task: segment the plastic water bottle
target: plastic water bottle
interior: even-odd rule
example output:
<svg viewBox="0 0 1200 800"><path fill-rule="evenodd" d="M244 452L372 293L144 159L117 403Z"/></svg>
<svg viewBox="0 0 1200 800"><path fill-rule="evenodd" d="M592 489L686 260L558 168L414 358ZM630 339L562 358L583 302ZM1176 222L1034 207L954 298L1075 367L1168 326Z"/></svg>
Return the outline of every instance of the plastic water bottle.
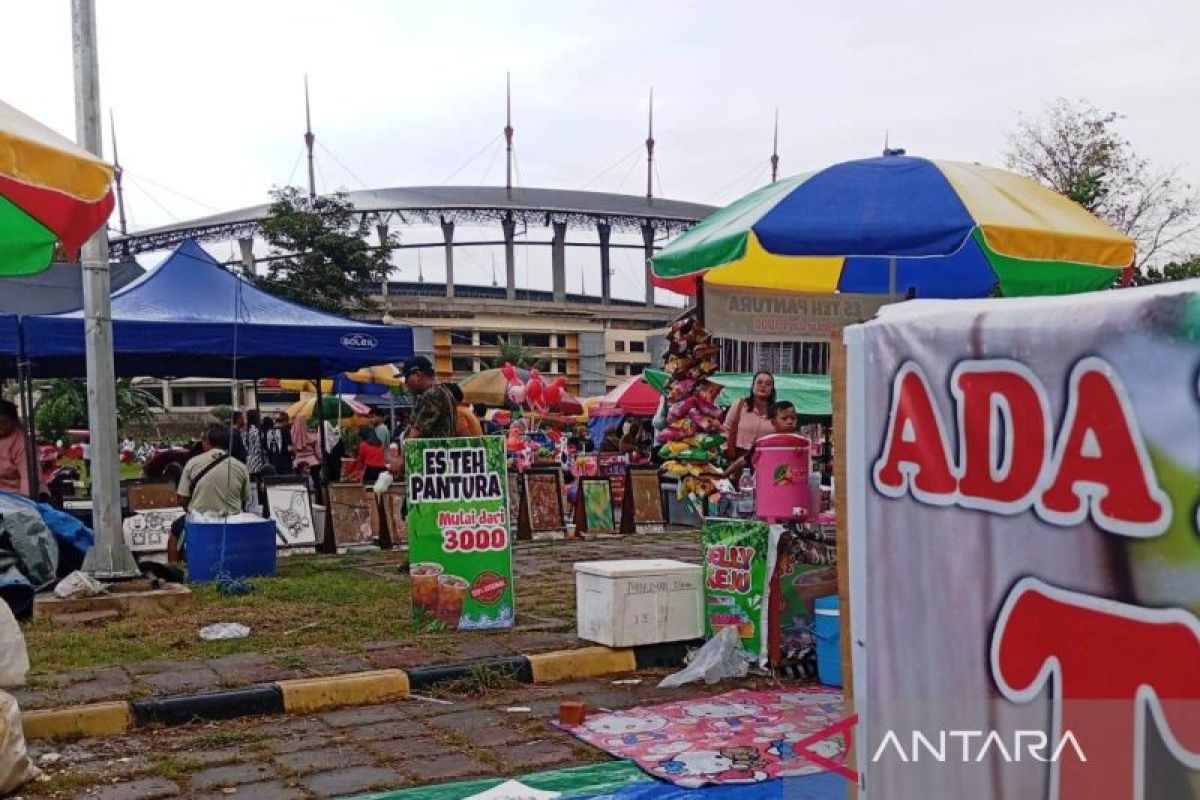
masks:
<svg viewBox="0 0 1200 800"><path fill-rule="evenodd" d="M752 468L744 468L738 485L739 489L736 510L737 515L741 517L750 517L754 515L755 507L755 479Z"/></svg>
<svg viewBox="0 0 1200 800"><path fill-rule="evenodd" d="M821 513L822 498L821 479L821 473L817 472L811 472L808 477L808 496L809 506L808 515L810 520L814 518Z"/></svg>

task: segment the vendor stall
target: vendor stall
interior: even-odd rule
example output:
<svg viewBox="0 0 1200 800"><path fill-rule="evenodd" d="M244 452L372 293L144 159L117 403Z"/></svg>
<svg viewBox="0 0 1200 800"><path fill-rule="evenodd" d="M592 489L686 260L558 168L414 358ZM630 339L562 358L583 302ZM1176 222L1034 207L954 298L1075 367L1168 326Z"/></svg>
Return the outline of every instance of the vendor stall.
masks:
<svg viewBox="0 0 1200 800"><path fill-rule="evenodd" d="M697 297L694 320L677 322L668 333L668 360L663 385L676 422L708 401L720 407L720 379L706 357L713 336L755 341L839 341L841 327L873 317L884 300L1059 294L1104 289L1125 276L1133 260L1133 242L1070 201L1027 179L989 167L891 155L842 164L772 184L742 199L679 237L651 260L655 285ZM878 490L871 501L872 517L864 517L863 478L873 476L868 459L887 443L877 435L863 442L863 416L849 418L859 460L848 472L839 458L835 488L843 493L851 476L851 503L831 515L826 493L795 504L797 518L765 526L757 519L719 519L714 511L732 512L722 498L720 463L703 445L704 419L692 419L693 430L666 429L665 442L687 440L669 452L684 493L705 516L706 610L710 631L735 626L745 648L767 660L838 683L850 641L857 642L852 673L881 695L918 700L960 685L963 654L986 654L986 643L966 646L930 623L924 637L946 645L934 655L894 637L911 629L911 610L937 608L947 596L979 595L990 587L966 585L945 593L935 564L956 575L962 567L948 562L954 524L927 516L898 527L888 518L889 498L942 505L957 503L954 467L935 474L928 466L962 446L963 435L916 452L905 437L894 440L905 460L886 477L897 486ZM897 324L878 330L874 349L855 362L858 380L875 385L882 351L935 354L923 344L934 331L948 342L941 361L925 358L934 381L896 368L896 386L945 387L944 370L969 347L983 352L977 337L982 305L974 324L925 330ZM988 782L1001 772L997 764L949 790L935 778L943 764L921 771L900 791L891 769L866 782L883 796L1034 797L1047 783L1044 773L1023 788L997 791ZM892 404L851 387L850 409L882 425L897 414L922 412L921 429L932 436L956 417L944 410L930 423L925 405ZM835 524L845 526L848 515L858 526L869 522L873 556L846 566L847 546L835 543ZM841 349L834 343L830 412L838 436L848 435ZM1055 351L1052 335L1032 334L1012 337L1013 352ZM864 591L876 592L868 629L850 616ZM760 603L747 605L721 598L717 590L760 588ZM913 711L894 704L887 723L912 731ZM961 623L994 617L996 608L973 607L971 613L950 615ZM813 628L824 631L825 653L814 660L808 652ZM940 720L937 730L992 723L982 718ZM921 566L898 571L890 554L902 551ZM907 544L913 534L929 540L920 557ZM899 323L909 309L900 306L883 315ZM822 431L820 447L809 446L827 460L829 451ZM905 688L897 691L888 676L903 674ZM872 749L862 748L859 763L865 770ZM758 490L776 475L755 475ZM998 412L985 404L976 422ZM1017 559L1039 557L1022 545ZM930 658L944 674L929 677ZM873 724L867 733L879 736L886 726ZM943 489L938 489L924 482L940 477ZM851 574L856 582L853 594L845 590ZM970 507L1010 513L995 505ZM1017 411L1005 405L1009 426ZM789 630L810 636L788 639ZM980 682L977 700L988 695Z"/></svg>
<svg viewBox="0 0 1200 800"><path fill-rule="evenodd" d="M412 334L410 328L358 322L300 306L274 297L226 270L191 239L180 245L161 265L140 280L113 295L112 304L115 370L118 376L175 375L184 366L188 375L247 379L281 374L326 376L386 361L402 361L412 354ZM82 310L53 315L23 317L24 349L36 378L84 375L84 327Z"/></svg>

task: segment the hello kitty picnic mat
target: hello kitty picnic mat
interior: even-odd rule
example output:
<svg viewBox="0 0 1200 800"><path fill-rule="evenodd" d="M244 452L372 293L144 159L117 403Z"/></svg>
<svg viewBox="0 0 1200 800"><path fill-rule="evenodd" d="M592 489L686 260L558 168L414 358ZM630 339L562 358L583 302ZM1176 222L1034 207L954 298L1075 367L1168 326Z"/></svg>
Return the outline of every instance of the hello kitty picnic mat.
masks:
<svg viewBox="0 0 1200 800"><path fill-rule="evenodd" d="M835 769L843 763L846 749L845 735L834 728L844 719L841 692L824 688L790 688L761 690L738 690L714 697L685 700L664 705L588 715L582 726L560 726L580 739L619 758L632 760L650 775L689 789L711 784L750 783L791 776L807 775Z"/></svg>

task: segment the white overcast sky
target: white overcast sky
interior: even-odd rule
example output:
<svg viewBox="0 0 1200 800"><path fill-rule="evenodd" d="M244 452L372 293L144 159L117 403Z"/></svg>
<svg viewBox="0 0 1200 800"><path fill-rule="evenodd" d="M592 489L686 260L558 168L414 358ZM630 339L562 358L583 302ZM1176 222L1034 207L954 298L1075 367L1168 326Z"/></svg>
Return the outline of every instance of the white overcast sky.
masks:
<svg viewBox="0 0 1200 800"><path fill-rule="evenodd" d="M774 109L779 107L781 170L785 175L879 152L885 131L911 154L1001 164L1006 135L1020 113L1033 114L1054 97L1080 98L1127 115L1121 130L1157 166L1183 165L1189 180L1200 185L1200 62L1196 46L1200 9L1198 0L1083 0L776 2L747 1L532 2L221 0L97 0L102 104L114 110L135 229L263 202L271 185L302 181L303 75L309 73L322 188L440 184L481 150L452 183L503 183L503 156L495 140L503 123L504 73L511 70L517 155L522 185L642 193L646 168L636 153L645 137L647 92L654 86L659 191L667 197L721 204L765 181ZM69 0L0 0L11 28L0 53L0 98L74 137ZM621 256L616 293L640 296L637 258Z"/></svg>

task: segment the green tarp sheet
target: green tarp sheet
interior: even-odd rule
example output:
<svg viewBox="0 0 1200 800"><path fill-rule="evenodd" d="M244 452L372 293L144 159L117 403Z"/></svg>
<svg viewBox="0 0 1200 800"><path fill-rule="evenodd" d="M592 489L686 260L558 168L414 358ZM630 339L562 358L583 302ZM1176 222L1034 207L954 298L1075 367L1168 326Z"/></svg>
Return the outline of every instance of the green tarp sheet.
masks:
<svg viewBox="0 0 1200 800"><path fill-rule="evenodd" d="M535 789L560 792L566 798L612 793L623 787L652 780L634 764L628 761L614 761L603 763L539 773L519 777L515 779ZM490 778L470 781L420 787L359 796L354 800L459 800L495 787L506 779Z"/></svg>
<svg viewBox="0 0 1200 800"><path fill-rule="evenodd" d="M777 399L791 401L801 416L832 416L831 381L829 375L787 374L774 374ZM718 372L710 379L725 388L718 398L718 404L724 407L730 406L739 398L749 395L753 375L748 373L728 373ZM651 369L644 372L643 376L647 383L664 393L668 374L660 370Z"/></svg>

